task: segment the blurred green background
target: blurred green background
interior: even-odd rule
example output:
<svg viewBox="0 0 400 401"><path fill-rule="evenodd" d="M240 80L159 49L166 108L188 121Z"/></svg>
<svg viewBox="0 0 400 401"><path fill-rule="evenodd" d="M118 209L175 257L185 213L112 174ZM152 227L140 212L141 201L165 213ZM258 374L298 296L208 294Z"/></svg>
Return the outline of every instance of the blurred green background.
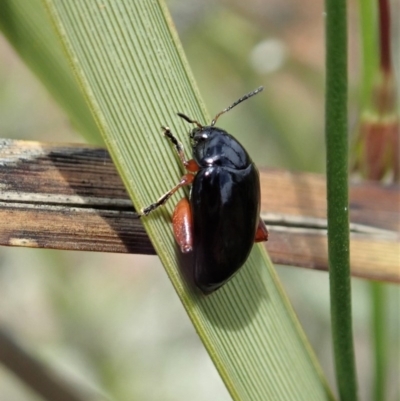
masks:
<svg viewBox="0 0 400 401"><path fill-rule="evenodd" d="M69 380L74 385L115 400L231 400L229 395L192 327L157 257L35 250L19 248L1 248L0 253L0 324L8 329L37 357ZM170 0L168 4L201 93L211 117L244 94L263 84L264 92L221 118L218 124L239 139L259 166L324 173L324 167L324 59L323 2L284 0L247 0L198 1ZM55 142L83 142L64 113L18 57L4 38L0 36L0 137ZM277 266L278 273L332 387L334 383L330 331L328 274L303 269ZM373 369L370 332L370 302L367 281L353 279L353 287L355 343L361 400L370 400ZM389 400L399 400L399 289L388 284L389 298L388 322L391 354L389 360ZM349 10L350 102L350 127L354 129L357 121L357 89L359 85L357 5L351 1ZM36 400L40 399L0 365L0 400ZM171 110L171 119L175 117L176 110Z"/></svg>

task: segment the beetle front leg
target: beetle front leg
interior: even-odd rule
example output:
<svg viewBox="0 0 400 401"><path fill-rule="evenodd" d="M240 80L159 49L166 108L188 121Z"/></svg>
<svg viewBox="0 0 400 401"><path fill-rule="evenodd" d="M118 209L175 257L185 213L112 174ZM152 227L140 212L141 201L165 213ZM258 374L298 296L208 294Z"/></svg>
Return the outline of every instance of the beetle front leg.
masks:
<svg viewBox="0 0 400 401"><path fill-rule="evenodd" d="M198 164L196 163L194 159L187 160L184 153L184 148L181 142L174 136L169 127L164 127L163 125L162 129L164 130L163 132L166 137L171 141L182 163L187 170L191 172L196 172L200 169L199 168Z"/></svg>
<svg viewBox="0 0 400 401"><path fill-rule="evenodd" d="M267 241L268 239L268 232L267 228L264 223L262 219L260 217L255 237L255 242L260 242Z"/></svg>
<svg viewBox="0 0 400 401"><path fill-rule="evenodd" d="M180 248L182 253L187 253L193 251L193 222L192 213L189 201L185 198L182 198L177 204L174 211L172 219L173 225L173 229L175 238Z"/></svg>
<svg viewBox="0 0 400 401"><path fill-rule="evenodd" d="M143 215L147 216L148 214L156 209L166 203L171 196L180 188L187 185L191 185L193 182L195 176L192 174L188 173L183 176L178 184L159 198L156 202L146 207L141 210L140 214Z"/></svg>

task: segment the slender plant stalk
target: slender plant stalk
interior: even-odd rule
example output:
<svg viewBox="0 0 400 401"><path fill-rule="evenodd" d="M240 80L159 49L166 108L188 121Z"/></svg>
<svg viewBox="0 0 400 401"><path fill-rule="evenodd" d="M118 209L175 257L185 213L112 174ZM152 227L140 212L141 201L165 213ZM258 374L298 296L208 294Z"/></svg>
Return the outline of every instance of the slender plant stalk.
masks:
<svg viewBox="0 0 400 401"><path fill-rule="evenodd" d="M389 0L379 0L379 28L380 36L379 34L380 52L380 67L384 74L389 74L392 70L391 54L390 43L390 30L391 28Z"/></svg>
<svg viewBox="0 0 400 401"><path fill-rule="evenodd" d="M330 278L331 309L332 331L336 372L336 377L341 401L355 401L357 397L357 390L352 331L350 270L349 255L348 181L348 149L347 126L347 55L346 0L326 0L326 123L327 169L328 231L328 243Z"/></svg>

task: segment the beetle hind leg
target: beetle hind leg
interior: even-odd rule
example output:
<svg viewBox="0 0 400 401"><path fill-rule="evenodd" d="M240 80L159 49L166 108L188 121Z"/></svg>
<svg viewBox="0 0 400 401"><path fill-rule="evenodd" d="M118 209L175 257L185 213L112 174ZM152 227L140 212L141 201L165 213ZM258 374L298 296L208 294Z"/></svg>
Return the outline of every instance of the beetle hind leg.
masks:
<svg viewBox="0 0 400 401"><path fill-rule="evenodd" d="M187 253L193 251L193 222L192 213L189 201L185 198L182 198L177 204L174 211L172 218L173 228L175 239L178 244L180 248L182 253Z"/></svg>
<svg viewBox="0 0 400 401"><path fill-rule="evenodd" d="M255 237L255 242L260 242L267 241L268 239L268 230L265 224L261 218L260 217Z"/></svg>

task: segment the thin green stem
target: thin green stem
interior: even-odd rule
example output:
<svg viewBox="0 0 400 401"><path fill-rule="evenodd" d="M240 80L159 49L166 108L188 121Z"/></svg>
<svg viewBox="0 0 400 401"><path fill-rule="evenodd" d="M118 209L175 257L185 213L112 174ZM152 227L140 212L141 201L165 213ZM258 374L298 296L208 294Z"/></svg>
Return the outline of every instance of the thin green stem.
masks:
<svg viewBox="0 0 400 401"><path fill-rule="evenodd" d="M349 242L348 191L348 149L347 126L347 53L346 0L326 0L326 124L327 171L328 223L328 243L330 278L331 309L332 331L336 371L340 400L345 401L355 401L357 397L357 390L352 332Z"/></svg>

